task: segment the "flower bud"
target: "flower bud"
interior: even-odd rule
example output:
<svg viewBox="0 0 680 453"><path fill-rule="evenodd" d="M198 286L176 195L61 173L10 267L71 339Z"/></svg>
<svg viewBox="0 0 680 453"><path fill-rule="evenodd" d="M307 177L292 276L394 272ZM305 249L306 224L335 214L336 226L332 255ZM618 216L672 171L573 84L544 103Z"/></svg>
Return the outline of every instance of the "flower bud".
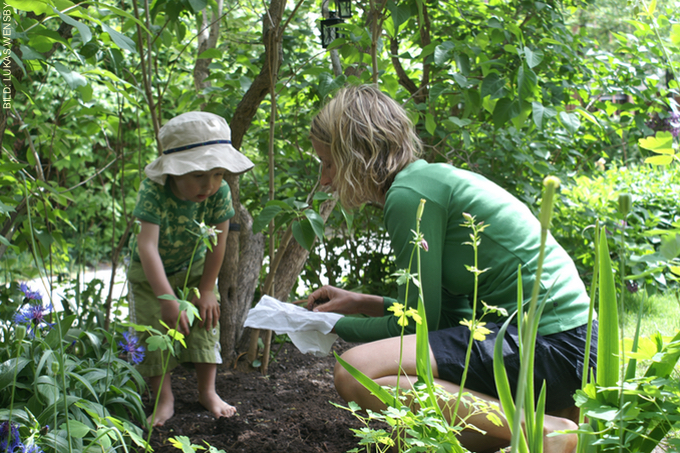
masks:
<svg viewBox="0 0 680 453"><path fill-rule="evenodd" d="M553 196L560 184L560 180L554 176L547 176L543 182L545 188L543 200L541 207L540 216L539 220L543 229L549 229L553 210Z"/></svg>
<svg viewBox="0 0 680 453"><path fill-rule="evenodd" d="M417 216L416 216L418 223L421 219L423 214L424 208L426 201L425 199L420 199L420 203L417 210Z"/></svg>
<svg viewBox="0 0 680 453"><path fill-rule="evenodd" d="M632 197L630 193L621 193L618 198L619 210L625 218L630 212L632 205Z"/></svg>
<svg viewBox="0 0 680 453"><path fill-rule="evenodd" d="M21 343L25 337L26 335L26 326L22 324L16 326L15 330L15 334L17 342L17 343Z"/></svg>
<svg viewBox="0 0 680 453"><path fill-rule="evenodd" d="M56 360L51 363L51 370L54 375L57 375L59 372L60 367L58 361L57 362Z"/></svg>

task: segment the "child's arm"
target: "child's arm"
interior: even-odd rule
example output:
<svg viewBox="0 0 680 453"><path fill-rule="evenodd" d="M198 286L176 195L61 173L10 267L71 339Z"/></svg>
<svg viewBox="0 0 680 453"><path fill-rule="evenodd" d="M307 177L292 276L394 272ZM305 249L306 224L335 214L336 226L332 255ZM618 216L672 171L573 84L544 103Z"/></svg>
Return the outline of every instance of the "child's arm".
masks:
<svg viewBox="0 0 680 453"><path fill-rule="evenodd" d="M175 296L173 289L168 281L158 249L159 231L159 225L140 220L141 224L141 230L138 236L137 241L138 249L141 262L146 277L156 297L163 295L170 295ZM158 300L161 306L161 319L171 328L175 328L179 316L179 323L177 330L186 335L190 334L188 319L184 310L180 314L179 303L175 300L163 299L159 298Z"/></svg>
<svg viewBox="0 0 680 453"><path fill-rule="evenodd" d="M215 226L216 229L221 231L217 236L217 245L213 246L212 251L207 251L205 259L204 270L199 285L200 299L194 297L193 302L199 310L201 320L199 327L205 326L206 330L216 327L219 321L220 315L220 305L214 293L214 287L222 265L226 248L226 243L229 227L229 219Z"/></svg>

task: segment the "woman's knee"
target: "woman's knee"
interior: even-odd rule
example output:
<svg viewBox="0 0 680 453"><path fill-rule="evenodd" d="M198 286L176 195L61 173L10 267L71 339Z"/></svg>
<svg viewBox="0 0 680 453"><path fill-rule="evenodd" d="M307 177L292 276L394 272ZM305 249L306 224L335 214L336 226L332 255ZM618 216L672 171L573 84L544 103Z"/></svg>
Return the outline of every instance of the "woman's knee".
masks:
<svg viewBox="0 0 680 453"><path fill-rule="evenodd" d="M335 365L334 370L334 385L341 397L347 401L351 400L356 391L357 387L360 385L347 369L338 361ZM349 353L353 351L351 350L344 353L341 357L344 361L356 368L357 364L352 363L355 355Z"/></svg>

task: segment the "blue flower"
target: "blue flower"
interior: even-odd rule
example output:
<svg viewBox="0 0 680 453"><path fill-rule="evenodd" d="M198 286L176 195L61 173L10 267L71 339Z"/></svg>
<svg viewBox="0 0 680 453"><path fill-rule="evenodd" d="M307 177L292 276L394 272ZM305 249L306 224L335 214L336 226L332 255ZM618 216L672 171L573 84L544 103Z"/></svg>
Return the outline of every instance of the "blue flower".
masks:
<svg viewBox="0 0 680 453"><path fill-rule="evenodd" d="M21 284L20 282L20 290L24 293L25 297L26 298L30 300L42 300L43 297L40 291L31 291L27 284L22 282Z"/></svg>
<svg viewBox="0 0 680 453"><path fill-rule="evenodd" d="M34 444L32 444L28 446L24 446L23 450L20 452L25 453L44 453L42 449L38 446Z"/></svg>
<svg viewBox="0 0 680 453"><path fill-rule="evenodd" d="M137 365L143 361L145 354L145 350L144 346L139 345L138 337L132 334L128 331L123 333L124 341L119 342L118 344L122 349L122 350L128 354L128 358L133 364Z"/></svg>
<svg viewBox="0 0 680 453"><path fill-rule="evenodd" d="M52 312L53 308L52 303L45 307L43 307L41 298L39 299L31 299L37 302L30 304L26 307L22 308L14 317L14 322L17 324L25 324L27 328L28 333L31 338L35 338L36 331L43 326L51 328L54 324L46 321L46 316Z"/></svg>
<svg viewBox="0 0 680 453"><path fill-rule="evenodd" d="M10 423L6 421L1 423L0 424L0 453L13 453L17 451L21 452L24 448L23 444L22 444L17 424L11 424L11 430L10 427Z"/></svg>

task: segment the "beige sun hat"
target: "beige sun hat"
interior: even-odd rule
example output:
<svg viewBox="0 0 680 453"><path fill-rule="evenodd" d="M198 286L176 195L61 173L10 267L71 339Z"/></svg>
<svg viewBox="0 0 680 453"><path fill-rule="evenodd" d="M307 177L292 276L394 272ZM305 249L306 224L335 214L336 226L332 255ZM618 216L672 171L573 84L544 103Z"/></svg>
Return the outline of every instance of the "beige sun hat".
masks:
<svg viewBox="0 0 680 453"><path fill-rule="evenodd" d="M223 168L232 174L241 174L253 168L254 164L244 155L235 149L231 143L231 130L225 119L215 114L206 112L192 111L180 115L167 122L159 131L159 140L163 154L145 167L145 172L148 178L159 184L164 185L167 175L179 176L196 171L207 171L217 168Z"/></svg>

